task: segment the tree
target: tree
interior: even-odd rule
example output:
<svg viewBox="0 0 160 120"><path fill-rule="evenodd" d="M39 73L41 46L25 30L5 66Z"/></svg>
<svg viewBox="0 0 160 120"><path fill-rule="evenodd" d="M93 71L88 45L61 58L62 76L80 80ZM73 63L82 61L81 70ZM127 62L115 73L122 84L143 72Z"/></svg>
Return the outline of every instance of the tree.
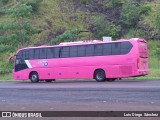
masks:
<svg viewBox="0 0 160 120"><path fill-rule="evenodd" d="M73 30L68 30L63 33L62 34L57 36L56 38L52 40L52 43L55 44L62 42L68 42L75 41L79 38L81 37L80 32L83 30L79 29L71 29Z"/></svg>
<svg viewBox="0 0 160 120"><path fill-rule="evenodd" d="M25 4L20 4L20 3L15 7L10 9L5 13L12 17L12 21L10 23L6 23L0 24L0 30L2 35L0 37L0 44L3 45L1 44L8 46L8 45L11 46L9 50L12 51L14 51L17 47L21 47L28 43L30 41L31 37L35 32L35 30L31 24L30 21L31 16L32 12L32 7Z"/></svg>
<svg viewBox="0 0 160 120"><path fill-rule="evenodd" d="M27 45L31 39L32 36L36 31L32 25L31 23L32 11L32 5L22 4L21 1L18 1L14 7L8 10L4 8L2 9L1 10L2 15L4 14L11 18L11 21L7 23L0 23L0 74L4 74L12 72L11 71L12 65L8 64L7 60L6 59L8 58L9 54L15 52L16 49L23 47Z"/></svg>
<svg viewBox="0 0 160 120"><path fill-rule="evenodd" d="M114 23L107 20L103 17L99 17L95 18L93 22L90 26L89 30L90 28L90 30L93 34L94 38L98 39L102 39L103 36L110 36L114 38L114 39L118 37L119 37L119 33L121 29L120 26L116 26Z"/></svg>
<svg viewBox="0 0 160 120"><path fill-rule="evenodd" d="M137 22L139 18L141 12L139 6L136 4L132 2L134 1L130 0L125 0L125 1L122 7L122 10L120 18L123 24L124 24L128 27L130 27L134 26Z"/></svg>
<svg viewBox="0 0 160 120"><path fill-rule="evenodd" d="M156 17L154 22L155 26L155 27L160 35L160 6L159 4L156 8Z"/></svg>

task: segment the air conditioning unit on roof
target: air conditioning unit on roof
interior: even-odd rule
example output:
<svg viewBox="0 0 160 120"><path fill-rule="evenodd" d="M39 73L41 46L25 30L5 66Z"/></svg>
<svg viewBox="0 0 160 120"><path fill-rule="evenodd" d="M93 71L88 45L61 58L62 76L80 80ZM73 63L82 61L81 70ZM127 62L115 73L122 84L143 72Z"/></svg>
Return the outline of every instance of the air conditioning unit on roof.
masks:
<svg viewBox="0 0 160 120"><path fill-rule="evenodd" d="M108 42L112 41L112 37L103 37L103 42Z"/></svg>

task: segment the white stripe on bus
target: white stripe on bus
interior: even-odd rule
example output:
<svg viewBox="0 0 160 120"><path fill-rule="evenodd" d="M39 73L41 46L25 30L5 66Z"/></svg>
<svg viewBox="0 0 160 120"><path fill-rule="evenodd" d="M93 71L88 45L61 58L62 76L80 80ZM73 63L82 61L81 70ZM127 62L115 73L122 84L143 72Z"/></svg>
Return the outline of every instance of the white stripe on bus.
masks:
<svg viewBox="0 0 160 120"><path fill-rule="evenodd" d="M32 68L32 67L28 60L25 60L26 65L27 63L28 68Z"/></svg>

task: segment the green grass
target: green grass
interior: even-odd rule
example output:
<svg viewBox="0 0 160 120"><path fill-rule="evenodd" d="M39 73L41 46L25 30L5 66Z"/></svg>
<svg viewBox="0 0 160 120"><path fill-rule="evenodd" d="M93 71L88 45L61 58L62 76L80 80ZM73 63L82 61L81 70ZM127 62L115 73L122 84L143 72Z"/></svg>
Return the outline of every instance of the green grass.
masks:
<svg viewBox="0 0 160 120"><path fill-rule="evenodd" d="M0 75L0 81L11 81L12 79L12 74L10 73L8 74Z"/></svg>

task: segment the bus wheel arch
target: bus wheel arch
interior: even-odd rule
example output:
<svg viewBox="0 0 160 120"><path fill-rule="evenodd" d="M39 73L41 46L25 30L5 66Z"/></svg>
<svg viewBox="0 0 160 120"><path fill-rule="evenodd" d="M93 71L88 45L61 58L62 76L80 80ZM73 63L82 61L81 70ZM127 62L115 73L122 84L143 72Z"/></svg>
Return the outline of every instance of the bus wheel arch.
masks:
<svg viewBox="0 0 160 120"><path fill-rule="evenodd" d="M94 72L94 77L93 75L94 79L96 79L97 82L102 82L106 81L106 75L104 70L102 69L96 69Z"/></svg>
<svg viewBox="0 0 160 120"><path fill-rule="evenodd" d="M34 71L30 72L29 77L29 79L30 79L32 83L38 83L39 81L39 77L38 73L39 72Z"/></svg>

